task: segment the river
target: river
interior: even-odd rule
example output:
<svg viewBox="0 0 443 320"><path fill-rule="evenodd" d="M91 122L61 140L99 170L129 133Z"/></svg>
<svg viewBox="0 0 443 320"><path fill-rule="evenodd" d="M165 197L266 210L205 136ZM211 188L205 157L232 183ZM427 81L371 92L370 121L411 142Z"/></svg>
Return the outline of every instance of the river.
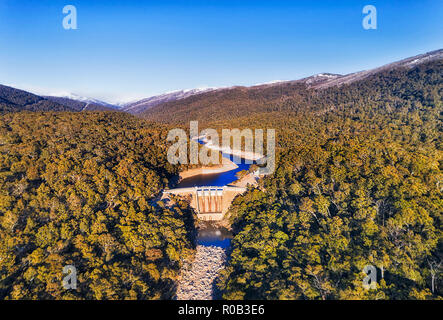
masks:
<svg viewBox="0 0 443 320"><path fill-rule="evenodd" d="M182 270L181 279L178 284L177 295L177 300L209 300L219 298L215 285L215 282L219 272L224 268L227 256L227 249L229 248L232 237L232 233L227 229L210 222L200 221L198 232L196 254L193 261L186 262ZM249 170L250 164L246 164L243 158L242 163L238 164L238 168L225 172L216 174L198 175L182 180L177 187L179 188L199 186L225 186L237 180L236 173L243 170ZM232 160L232 155L223 153L223 157ZM204 144L201 140L199 143Z"/></svg>
<svg viewBox="0 0 443 320"><path fill-rule="evenodd" d="M182 180L176 187L179 188L206 186L215 186L219 187L228 185L238 180L237 173L243 170L249 170L251 164L247 164L245 159L241 159L241 163L236 163L239 168L225 172L213 174L200 174ZM200 227L198 231L198 245L209 246L216 246L225 249L230 246L231 233L226 228L218 227L211 223L205 222L200 222ZM232 154L222 153L223 157L228 159L234 161ZM198 139L198 143L204 145L205 141Z"/></svg>
<svg viewBox="0 0 443 320"><path fill-rule="evenodd" d="M236 163L238 168L226 172L211 174L201 174L190 177L182 180L177 186L177 188L183 188L199 186L215 186L219 187L228 185L237 180L239 178L235 175L239 172L245 170L249 170L251 164L246 164L244 159L242 159L241 163ZM232 161L232 155L223 153L222 156Z"/></svg>
<svg viewBox="0 0 443 320"><path fill-rule="evenodd" d="M199 222L200 226L198 232L198 240L195 257L192 261L185 261L181 273L181 278L178 284L176 296L178 300L209 300L218 299L220 296L215 284L218 275L225 265L227 257L227 248L229 247L232 236L231 232L225 228L217 226L209 222Z"/></svg>

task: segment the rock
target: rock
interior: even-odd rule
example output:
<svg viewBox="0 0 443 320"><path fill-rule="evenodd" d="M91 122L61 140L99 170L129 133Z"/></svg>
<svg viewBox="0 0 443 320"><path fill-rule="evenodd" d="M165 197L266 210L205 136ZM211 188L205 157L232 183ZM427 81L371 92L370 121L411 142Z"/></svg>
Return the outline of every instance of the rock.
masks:
<svg viewBox="0 0 443 320"><path fill-rule="evenodd" d="M213 285L218 273L223 267L226 260L226 254L225 250L219 247L211 246L197 246L197 249L194 261L188 266L182 269L181 279L178 284L176 296L177 300L210 300L214 298Z"/></svg>

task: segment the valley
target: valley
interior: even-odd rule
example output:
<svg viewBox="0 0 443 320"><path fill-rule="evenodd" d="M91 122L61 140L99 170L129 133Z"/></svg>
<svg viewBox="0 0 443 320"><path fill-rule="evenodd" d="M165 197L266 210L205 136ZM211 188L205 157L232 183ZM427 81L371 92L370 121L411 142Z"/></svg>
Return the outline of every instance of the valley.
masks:
<svg viewBox="0 0 443 320"><path fill-rule="evenodd" d="M308 78L250 87L235 87L189 92L133 104L134 116L123 110L96 109L82 101L43 97L10 87L0 86L0 299L140 299L291 299L309 300L442 299L441 264L443 250L442 211L442 179L443 49L370 70L343 76L326 73ZM168 160L168 132L179 127L188 134L189 121L198 121L202 129L276 129L275 172L255 178L251 164L225 163L225 167L203 167L197 164L171 164ZM68 291L59 286L64 265L76 265L78 274L78 289ZM384 271L376 290L365 290L361 285L367 264ZM221 219L220 223L201 221Z"/></svg>

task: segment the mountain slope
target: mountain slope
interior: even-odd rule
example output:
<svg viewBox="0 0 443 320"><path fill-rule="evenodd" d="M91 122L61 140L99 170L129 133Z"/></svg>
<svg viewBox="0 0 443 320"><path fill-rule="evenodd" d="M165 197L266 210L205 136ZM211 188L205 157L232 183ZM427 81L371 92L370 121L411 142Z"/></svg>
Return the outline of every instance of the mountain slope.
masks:
<svg viewBox="0 0 443 320"><path fill-rule="evenodd" d="M66 97L49 96L45 96L44 98L72 108L78 111L119 111L118 107L98 100L85 98L76 96Z"/></svg>
<svg viewBox="0 0 443 320"><path fill-rule="evenodd" d="M25 91L2 85L0 85L0 112L34 111L77 111L73 107L61 104L31 93Z"/></svg>
<svg viewBox="0 0 443 320"><path fill-rule="evenodd" d="M273 83L249 87L233 87L204 93L175 101L171 101L159 104L142 113L141 116L156 121L174 123L186 123L192 120L207 122L221 121L238 118L265 112L277 112L286 111L291 112L310 107L314 107L313 103L324 103L318 100L318 96L326 89L336 90L337 95L340 91L339 86L350 85L382 75L382 77L389 77L389 72L399 70L402 74L407 75L409 71L422 65L435 63L436 68L440 68L438 61L443 61L443 50L438 50L389 64L375 69L346 75L328 74L321 74L298 80Z"/></svg>
<svg viewBox="0 0 443 320"><path fill-rule="evenodd" d="M73 112L88 111L119 111L118 107L99 100L86 98L74 95L66 96L68 97L46 96L41 96L22 90L7 86L0 85L0 112L38 111L69 111Z"/></svg>
<svg viewBox="0 0 443 320"><path fill-rule="evenodd" d="M401 60L397 62L392 63L373 69L354 73L343 76L332 78L325 82L313 86L311 87L318 88L326 88L334 86L338 86L355 82L366 78L370 76L381 72L386 71L392 70L400 68L410 69L421 64L434 61L443 59L443 49L441 49L422 54Z"/></svg>
<svg viewBox="0 0 443 320"><path fill-rule="evenodd" d="M129 103L123 106L123 110L132 114L139 114L148 110L160 104L171 101L175 101L199 94L216 90L216 88L200 88L196 89L191 89L175 91L155 96Z"/></svg>
<svg viewBox="0 0 443 320"><path fill-rule="evenodd" d="M183 257L192 252L194 238L193 213L185 201L170 208L149 205L178 173L178 169L167 162L167 130L124 113L112 112L47 112L43 113L13 112L0 115L0 299L49 300L66 300L79 299L98 300L149 299L172 298ZM77 290L65 290L61 284L63 266L74 264L79 273Z"/></svg>
<svg viewBox="0 0 443 320"><path fill-rule="evenodd" d="M357 81L319 89L305 88L305 100L298 104L289 97L280 103L275 100L269 105L262 103L259 108L275 108L274 112L249 113L240 118L230 117L231 110L223 114L215 108L211 110L220 118L219 122L206 124L212 128L276 128L276 170L234 200L229 211L233 237L225 269L220 273L217 285L223 299L270 300L284 299L323 300L332 299L356 300L394 299L443 299L442 279L434 276L443 258L442 191L443 132L442 127L443 103L443 59L427 59L420 61L414 59L400 66L387 67ZM364 266L370 266L377 271L378 280L375 290L365 290L362 284ZM217 107L228 105L222 100Z"/></svg>

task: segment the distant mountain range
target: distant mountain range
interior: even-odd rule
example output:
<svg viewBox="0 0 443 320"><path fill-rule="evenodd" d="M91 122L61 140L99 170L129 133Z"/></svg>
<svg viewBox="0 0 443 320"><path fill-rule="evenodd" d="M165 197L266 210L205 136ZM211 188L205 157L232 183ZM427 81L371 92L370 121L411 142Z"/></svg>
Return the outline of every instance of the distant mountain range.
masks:
<svg viewBox="0 0 443 320"><path fill-rule="evenodd" d="M410 68L423 63L440 59L443 59L443 49L439 49L434 51L408 58L382 66L374 69L357 72L345 75L326 73L322 73L298 80L284 81L279 81L267 84L252 86L251 88L276 86L285 85L289 83L302 83L306 84L308 88L320 89L347 84L363 79L380 72L401 68Z"/></svg>
<svg viewBox="0 0 443 320"><path fill-rule="evenodd" d="M71 107L75 109L75 111L115 111L120 109L120 106L110 104L96 99L88 98L80 96L73 94L63 96L43 96L47 99L58 103L64 105Z"/></svg>
<svg viewBox="0 0 443 320"><path fill-rule="evenodd" d="M29 92L14 88L2 85L0 85L0 112L34 111L77 111L72 106L64 105Z"/></svg>
<svg viewBox="0 0 443 320"><path fill-rule="evenodd" d="M302 84L311 89L323 89L335 86L352 83L366 78L377 73L398 68L410 68L422 63L439 59L443 59L443 49L438 50L419 55L405 59L377 68L353 73L345 75L326 73L322 73L298 80L280 80L267 83L254 85L250 87L235 86L233 87L198 89L177 91L147 98L124 105L123 110L133 114L144 114L144 116L157 112L157 110L161 110L163 105L172 104L176 101L183 103L194 101L196 96L204 97L223 94L229 95L233 94L237 90L244 89L254 91L274 87L280 87L284 88L290 85L297 85Z"/></svg>
<svg viewBox="0 0 443 320"><path fill-rule="evenodd" d="M405 59L377 68L344 75L327 73L322 73L298 80L278 81L255 85L250 87L237 86L222 88L201 88L175 91L150 97L118 106L105 102L72 94L61 96L39 96L26 91L6 86L0 84L0 112L21 111L73 111L77 112L84 111L122 111L157 120L163 120L171 115L167 111L171 109L177 109L181 110L176 116L186 113L188 108L204 107L206 103L213 103L223 101L231 103L236 99L240 101L245 101L246 104L257 103L263 95L267 95L266 90L277 88L280 97L298 95L297 88L302 87L308 89L323 89L352 83L364 79L381 72L402 68L408 69L427 62L443 59L443 49L441 49ZM234 112L241 111L234 108Z"/></svg>
<svg viewBox="0 0 443 320"><path fill-rule="evenodd" d="M0 85L0 112L34 111L68 111L72 112L91 111L114 111L119 110L118 107L98 100L86 98L74 95L64 97L46 96L41 96L22 90L14 88L8 86Z"/></svg>
<svg viewBox="0 0 443 320"><path fill-rule="evenodd" d="M435 72L440 72L443 59L443 49L405 59L377 68L345 75L322 73L298 80L288 81L281 81L248 87L239 86L214 90L209 92L201 93L179 100L173 100L159 104L146 110L139 115L145 118L159 122L178 123L187 123L191 120L196 120L210 122L216 122L243 117L260 113L302 110L310 106L314 103L320 104L319 95L326 90L333 90L339 94L340 86L359 84L362 88L362 95L365 88L374 84L370 82L381 80L377 85L383 88L383 77L390 77L389 73L396 72L398 77L407 78L415 67L433 63L434 65L426 67ZM395 95L395 91L387 94ZM386 83L392 83L391 79Z"/></svg>
<svg viewBox="0 0 443 320"><path fill-rule="evenodd" d="M166 102L179 100L195 95L216 90L218 88L198 88L196 89L192 89L175 91L147 98L133 102L123 105L122 110L133 114L138 114L158 105Z"/></svg>

